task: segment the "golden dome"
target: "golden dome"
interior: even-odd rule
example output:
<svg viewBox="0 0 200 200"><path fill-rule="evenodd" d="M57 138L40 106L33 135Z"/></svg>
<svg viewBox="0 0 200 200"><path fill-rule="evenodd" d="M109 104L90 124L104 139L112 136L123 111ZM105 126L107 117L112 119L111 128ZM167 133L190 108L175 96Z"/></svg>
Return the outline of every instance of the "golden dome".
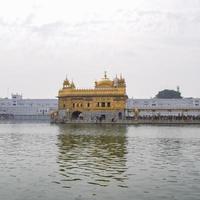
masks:
<svg viewBox="0 0 200 200"><path fill-rule="evenodd" d="M105 71L104 78L101 79L103 80L97 81L95 83L95 88L108 88L113 87L113 81L110 80L107 76L106 72Z"/></svg>

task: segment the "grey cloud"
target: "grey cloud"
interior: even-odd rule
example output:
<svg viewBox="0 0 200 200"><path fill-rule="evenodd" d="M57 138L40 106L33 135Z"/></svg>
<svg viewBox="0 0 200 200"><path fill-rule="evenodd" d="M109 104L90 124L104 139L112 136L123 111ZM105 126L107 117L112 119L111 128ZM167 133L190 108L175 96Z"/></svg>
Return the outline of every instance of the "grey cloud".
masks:
<svg viewBox="0 0 200 200"><path fill-rule="evenodd" d="M65 23L58 21L57 22L49 23L38 26L35 25L30 27L32 32L39 33L47 35L48 34L54 34L61 31L66 28L67 25Z"/></svg>
<svg viewBox="0 0 200 200"><path fill-rule="evenodd" d="M35 17L35 14L32 13L28 15L22 23L22 25L28 25L28 26L32 24Z"/></svg>
<svg viewBox="0 0 200 200"><path fill-rule="evenodd" d="M200 22L200 12L198 15L194 16L193 17L192 21L195 23L199 24Z"/></svg>
<svg viewBox="0 0 200 200"><path fill-rule="evenodd" d="M188 34L199 35L200 33L199 21L200 17L199 18L200 8L199 10L183 12L173 11L166 11L146 10L148 11L142 10L132 10L134 11L128 10L120 11L120 15L121 14L123 13L125 22L134 28L133 30L137 32L137 31L145 33L146 32L153 32L166 35L170 33L171 34L181 34L183 33Z"/></svg>
<svg viewBox="0 0 200 200"><path fill-rule="evenodd" d="M122 32L124 31L124 27L127 33L135 35L140 34L148 34L169 35L173 35L186 34L199 36L200 32L200 10L195 9L190 11L172 11L150 10L138 10L140 9L126 10L120 9L115 12L111 17L103 20L100 14L95 13L93 17L89 17L81 20L83 21L75 22L57 21L45 24L39 25L33 23L35 16L32 12L27 18L20 22L16 21L11 23L7 23L2 19L0 19L0 27L2 30L1 36L4 32L12 34L17 31L29 35L34 35L41 38L45 40L46 39L56 37L62 37L66 39L75 38L84 38L91 34L100 34L108 31L118 30Z"/></svg>

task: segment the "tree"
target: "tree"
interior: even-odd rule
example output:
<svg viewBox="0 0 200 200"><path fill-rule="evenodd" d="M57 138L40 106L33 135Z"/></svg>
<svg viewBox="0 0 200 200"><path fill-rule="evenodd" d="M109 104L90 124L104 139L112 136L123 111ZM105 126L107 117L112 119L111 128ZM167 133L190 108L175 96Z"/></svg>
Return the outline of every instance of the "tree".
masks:
<svg viewBox="0 0 200 200"><path fill-rule="evenodd" d="M182 97L180 92L179 91L164 89L166 90L163 90L159 92L158 93L156 96L156 98L163 99L181 99Z"/></svg>

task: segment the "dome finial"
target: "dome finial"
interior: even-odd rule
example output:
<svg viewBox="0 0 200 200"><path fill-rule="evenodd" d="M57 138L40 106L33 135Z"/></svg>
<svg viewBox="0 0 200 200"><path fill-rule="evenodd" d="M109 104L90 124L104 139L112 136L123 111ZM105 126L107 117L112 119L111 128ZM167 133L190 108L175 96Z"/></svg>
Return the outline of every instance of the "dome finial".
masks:
<svg viewBox="0 0 200 200"><path fill-rule="evenodd" d="M107 71L104 71L104 78L107 79Z"/></svg>

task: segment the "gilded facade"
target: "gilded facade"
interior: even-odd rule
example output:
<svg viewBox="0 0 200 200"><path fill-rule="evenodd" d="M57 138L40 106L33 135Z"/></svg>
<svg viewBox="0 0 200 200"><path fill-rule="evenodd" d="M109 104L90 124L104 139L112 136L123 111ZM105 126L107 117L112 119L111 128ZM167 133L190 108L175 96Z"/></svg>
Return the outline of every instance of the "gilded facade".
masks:
<svg viewBox="0 0 200 200"><path fill-rule="evenodd" d="M106 72L103 78L99 81L95 81L95 87L92 89L77 89L73 81L70 82L67 78L64 80L62 89L59 90L58 97L59 101L58 110L58 114L59 118L65 121L72 120L97 121L104 121L102 120L111 121L115 121L123 119L125 111L127 97L126 92L126 85L125 80L122 76L118 77L116 76L112 81L108 78Z"/></svg>

